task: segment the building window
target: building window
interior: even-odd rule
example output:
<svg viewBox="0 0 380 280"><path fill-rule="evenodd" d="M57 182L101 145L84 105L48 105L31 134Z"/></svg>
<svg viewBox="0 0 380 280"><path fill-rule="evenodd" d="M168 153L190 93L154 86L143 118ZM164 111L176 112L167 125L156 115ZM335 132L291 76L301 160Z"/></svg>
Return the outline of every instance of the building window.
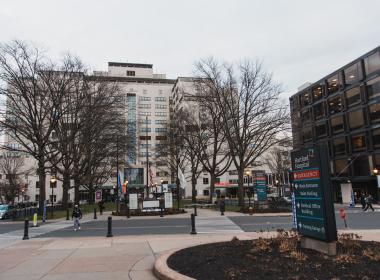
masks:
<svg viewBox="0 0 380 280"><path fill-rule="evenodd" d="M203 178L203 184L209 184L209 178Z"/></svg>
<svg viewBox="0 0 380 280"><path fill-rule="evenodd" d="M335 171L334 175L339 177L343 177L348 176L348 163L347 159L338 159L334 161L334 171Z"/></svg>
<svg viewBox="0 0 380 280"><path fill-rule="evenodd" d="M155 101L158 102L166 102L167 98L166 100L166 97L155 97Z"/></svg>
<svg viewBox="0 0 380 280"><path fill-rule="evenodd" d="M205 196L209 196L209 190L203 190L203 195Z"/></svg>
<svg viewBox="0 0 380 280"><path fill-rule="evenodd" d="M139 104L138 108L139 107L141 109L150 109L151 108L151 104Z"/></svg>
<svg viewBox="0 0 380 280"><path fill-rule="evenodd" d="M344 131L344 123L343 116L336 116L338 117L331 118L331 130L333 134L336 134Z"/></svg>
<svg viewBox="0 0 380 280"><path fill-rule="evenodd" d="M157 104L155 104L155 108L158 109L167 109L167 105Z"/></svg>
<svg viewBox="0 0 380 280"><path fill-rule="evenodd" d="M375 148L379 148L380 146L380 129L376 129L372 131L372 139L373 145ZM380 162L379 163L380 165Z"/></svg>
<svg viewBox="0 0 380 280"><path fill-rule="evenodd" d="M163 128L155 128L155 132L167 132L167 128L165 127Z"/></svg>
<svg viewBox="0 0 380 280"><path fill-rule="evenodd" d="M155 116L161 116L166 117L167 115L167 113L165 112L155 112Z"/></svg>
<svg viewBox="0 0 380 280"><path fill-rule="evenodd" d="M56 195L51 195L50 194L49 199L51 203L53 198L55 203L56 201Z"/></svg>
<svg viewBox="0 0 380 280"><path fill-rule="evenodd" d="M368 156L359 156L353 160L352 167L354 177L355 176L366 176L371 175L370 172Z"/></svg>
<svg viewBox="0 0 380 280"><path fill-rule="evenodd" d="M311 127L306 127L308 128L304 128L303 131L303 142L307 142L312 140L312 131Z"/></svg>
<svg viewBox="0 0 380 280"><path fill-rule="evenodd" d="M327 90L329 94L335 93L335 92L339 91L339 78L338 74L335 75L327 79Z"/></svg>
<svg viewBox="0 0 380 280"><path fill-rule="evenodd" d="M151 124L151 120L150 119L142 118L144 119L139 119L139 123L142 124Z"/></svg>
<svg viewBox="0 0 380 280"><path fill-rule="evenodd" d="M339 96L336 97L328 99L329 109L330 114L334 114L342 111L342 106L341 97Z"/></svg>
<svg viewBox="0 0 380 280"><path fill-rule="evenodd" d="M344 70L345 80L345 84L347 85L351 85L358 81L362 79L363 75L362 77L361 65L360 62L358 62L350 66Z"/></svg>
<svg viewBox="0 0 380 280"><path fill-rule="evenodd" d="M151 128L141 127L140 130L140 132L151 132Z"/></svg>
<svg viewBox="0 0 380 280"><path fill-rule="evenodd" d="M380 69L380 52L377 52L369 56L364 59L365 69L366 75L368 75Z"/></svg>
<svg viewBox="0 0 380 280"><path fill-rule="evenodd" d="M310 122L311 118L310 110L308 109L307 109L301 112L301 119L303 124Z"/></svg>
<svg viewBox="0 0 380 280"><path fill-rule="evenodd" d="M380 96L380 76L367 82L367 87L368 97L371 98L377 97Z"/></svg>
<svg viewBox="0 0 380 280"><path fill-rule="evenodd" d="M316 124L315 129L317 139L318 138L320 138L327 135L327 128L325 123L320 123L322 124Z"/></svg>
<svg viewBox="0 0 380 280"><path fill-rule="evenodd" d="M360 94L360 88L358 87L356 87L351 89L347 91L346 90L346 95L347 105L350 106L351 106L360 102L361 99Z"/></svg>
<svg viewBox="0 0 380 280"><path fill-rule="evenodd" d="M135 71L126 71L127 76L135 76Z"/></svg>
<svg viewBox="0 0 380 280"><path fill-rule="evenodd" d="M301 97L300 98L301 102L301 106L303 107L308 105L311 104L311 100L310 93L308 92L303 92L305 93L301 93Z"/></svg>
<svg viewBox="0 0 380 280"><path fill-rule="evenodd" d="M333 151L335 155L341 154L345 154L346 152L346 142L344 137L341 138L333 139Z"/></svg>
<svg viewBox="0 0 380 280"><path fill-rule="evenodd" d="M364 124L363 112L360 108L359 110L349 112L348 114L349 124L350 129L354 129L362 127Z"/></svg>
<svg viewBox="0 0 380 280"><path fill-rule="evenodd" d="M365 150L366 146L365 139L365 135L363 134L359 135L352 136L352 148L353 152Z"/></svg>
<svg viewBox="0 0 380 280"><path fill-rule="evenodd" d="M151 116L151 112L147 112L141 111L139 113L140 116Z"/></svg>
<svg viewBox="0 0 380 280"><path fill-rule="evenodd" d="M370 119L371 123L379 122L380 120L380 103L378 103L369 106L369 111Z"/></svg>
<svg viewBox="0 0 380 280"><path fill-rule="evenodd" d="M378 169L380 169L380 154L374 154L373 156L374 166Z"/></svg>
<svg viewBox="0 0 380 280"><path fill-rule="evenodd" d="M167 124L167 120L155 120L155 124Z"/></svg>
<svg viewBox="0 0 380 280"><path fill-rule="evenodd" d="M158 135L157 137L156 135L156 140L167 140L167 137L166 136Z"/></svg>
<svg viewBox="0 0 380 280"><path fill-rule="evenodd" d="M324 85L321 84L317 85L312 88L313 100L316 101L320 100L322 98L323 92L323 86Z"/></svg>
<svg viewBox="0 0 380 280"><path fill-rule="evenodd" d="M140 140L151 140L151 136L140 136L140 138L139 136Z"/></svg>
<svg viewBox="0 0 380 280"><path fill-rule="evenodd" d="M324 107L324 103L322 102L320 103L315 105L314 108L314 118L317 119L323 118L325 114Z"/></svg>
<svg viewBox="0 0 380 280"><path fill-rule="evenodd" d="M140 96L139 99L141 101L151 101L151 97ZM144 93L146 93L146 90L144 90Z"/></svg>

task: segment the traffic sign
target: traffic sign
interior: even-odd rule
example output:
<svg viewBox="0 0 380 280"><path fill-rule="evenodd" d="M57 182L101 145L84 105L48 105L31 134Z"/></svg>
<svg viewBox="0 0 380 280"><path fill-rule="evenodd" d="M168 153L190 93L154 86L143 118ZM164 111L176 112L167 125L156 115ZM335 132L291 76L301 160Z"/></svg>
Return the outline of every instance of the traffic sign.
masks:
<svg viewBox="0 0 380 280"><path fill-rule="evenodd" d="M302 235L328 242L336 241L337 237L332 192L330 185L330 176L327 147L323 146L313 147L292 152L292 175L295 199L297 227L298 232Z"/></svg>

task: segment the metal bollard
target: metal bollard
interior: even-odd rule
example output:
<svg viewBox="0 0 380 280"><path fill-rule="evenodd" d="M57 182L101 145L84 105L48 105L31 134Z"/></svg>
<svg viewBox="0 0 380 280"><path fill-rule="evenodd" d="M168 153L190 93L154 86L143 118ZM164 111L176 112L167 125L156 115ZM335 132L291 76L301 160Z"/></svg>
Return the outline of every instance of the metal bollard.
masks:
<svg viewBox="0 0 380 280"><path fill-rule="evenodd" d="M67 208L66 213L66 220L69 220L69 208Z"/></svg>
<svg viewBox="0 0 380 280"><path fill-rule="evenodd" d="M193 214L191 214L191 230L190 234L197 234L195 227L195 215Z"/></svg>
<svg viewBox="0 0 380 280"><path fill-rule="evenodd" d="M29 221L27 218L24 222L24 235L22 240L27 240L29 239L28 232L29 225Z"/></svg>
<svg viewBox="0 0 380 280"><path fill-rule="evenodd" d="M97 219L97 212L95 207L94 210L94 219Z"/></svg>
<svg viewBox="0 0 380 280"><path fill-rule="evenodd" d="M108 218L108 231L106 237L113 237L112 230L112 218L110 215Z"/></svg>
<svg viewBox="0 0 380 280"><path fill-rule="evenodd" d="M197 206L198 205L194 204L194 215L197 216Z"/></svg>

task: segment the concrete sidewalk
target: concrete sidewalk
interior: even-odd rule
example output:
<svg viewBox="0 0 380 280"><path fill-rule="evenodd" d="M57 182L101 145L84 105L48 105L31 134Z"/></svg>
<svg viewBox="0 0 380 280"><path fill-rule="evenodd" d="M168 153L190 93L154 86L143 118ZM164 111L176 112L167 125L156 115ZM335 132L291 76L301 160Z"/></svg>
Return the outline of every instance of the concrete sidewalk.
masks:
<svg viewBox="0 0 380 280"><path fill-rule="evenodd" d="M36 280L56 280L73 278L77 280L120 279L130 279L145 280L156 279L152 272L154 261L160 254L168 250L205 243L231 240L235 235L240 239L249 239L261 237L270 237L276 234L275 232L257 233L215 234L162 236L129 236L109 238L102 237L96 238L71 238L33 239L25 241L20 241L6 248L0 249L0 279L15 280L21 279ZM380 241L380 230L356 231L349 230L363 236L363 240L373 240Z"/></svg>

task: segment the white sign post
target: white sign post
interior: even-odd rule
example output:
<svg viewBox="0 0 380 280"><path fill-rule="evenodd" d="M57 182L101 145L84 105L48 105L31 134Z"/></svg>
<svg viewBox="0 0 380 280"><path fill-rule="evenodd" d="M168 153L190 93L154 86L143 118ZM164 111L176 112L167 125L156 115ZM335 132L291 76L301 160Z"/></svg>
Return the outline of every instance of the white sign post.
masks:
<svg viewBox="0 0 380 280"><path fill-rule="evenodd" d="M137 194L129 194L129 207L131 210L136 209L138 209L138 201Z"/></svg>
<svg viewBox="0 0 380 280"><path fill-rule="evenodd" d="M165 204L165 208L173 208L173 201L172 194L171 192L167 192L164 194Z"/></svg>

